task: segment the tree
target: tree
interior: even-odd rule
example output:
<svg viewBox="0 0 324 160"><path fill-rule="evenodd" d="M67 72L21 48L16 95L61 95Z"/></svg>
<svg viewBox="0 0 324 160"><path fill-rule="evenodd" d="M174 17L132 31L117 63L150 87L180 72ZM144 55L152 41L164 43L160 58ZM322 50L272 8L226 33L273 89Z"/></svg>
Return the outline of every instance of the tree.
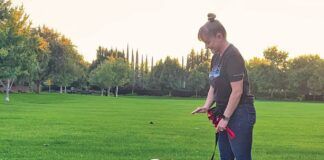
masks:
<svg viewBox="0 0 324 160"><path fill-rule="evenodd" d="M154 59L152 55L151 62L151 67L150 65L151 70L150 71L152 72L154 65Z"/></svg>
<svg viewBox="0 0 324 160"><path fill-rule="evenodd" d="M193 48L189 54L188 56L187 54L187 63L186 67L187 71L189 71L195 68L196 64L196 59L197 59L195 50Z"/></svg>
<svg viewBox="0 0 324 160"><path fill-rule="evenodd" d="M206 60L205 55L204 48L203 50L202 48L199 56L198 65L202 63Z"/></svg>
<svg viewBox="0 0 324 160"><path fill-rule="evenodd" d="M89 84L89 68L90 64L86 61L85 61L83 56L79 55L78 55L76 59L76 63L79 68L79 75L77 76L77 80L72 83L71 86L77 87L83 89L88 90Z"/></svg>
<svg viewBox="0 0 324 160"><path fill-rule="evenodd" d="M205 53L205 61L210 62L212 55L211 57L211 53L209 49L207 49Z"/></svg>
<svg viewBox="0 0 324 160"><path fill-rule="evenodd" d="M97 68L97 66L104 62L113 56L112 53L111 49L109 52L107 48L101 46L100 45L96 51L96 60L94 60L90 66L89 70L90 68L90 72L91 71L96 68Z"/></svg>
<svg viewBox="0 0 324 160"><path fill-rule="evenodd" d="M144 73L147 75L149 72L148 61L148 57L146 54L145 62Z"/></svg>
<svg viewBox="0 0 324 160"><path fill-rule="evenodd" d="M41 89L41 83L47 79L48 79L48 63L50 56L49 52L50 52L49 48L49 44L42 36L41 38L42 30L40 27L32 30L32 36L33 34L31 41L33 44L34 51L37 55L36 59L37 61L36 65L33 69L33 76L31 76L36 84L36 93L40 93Z"/></svg>
<svg viewBox="0 0 324 160"><path fill-rule="evenodd" d="M134 93L134 91L136 79L135 65L134 58L134 53L132 48L131 62L131 66L130 64L131 70L132 79L131 77L132 90L132 96Z"/></svg>
<svg viewBox="0 0 324 160"><path fill-rule="evenodd" d="M0 20L1 24L3 24L5 20L9 18L9 12L11 11L9 11L11 7L11 1L1 0L0 3Z"/></svg>
<svg viewBox="0 0 324 160"><path fill-rule="evenodd" d="M49 87L49 93L50 91L50 85L55 84L53 83L57 80L54 80L56 74L58 74L57 71L57 65L61 65L55 60L59 60L62 59L63 55L61 40L62 35L54 30L46 26L41 26L43 27L38 27L34 32L47 42L48 46L48 54L38 54L37 60L38 62L38 69L36 69L36 74L34 80L36 84L38 89L37 89L39 92L40 88L40 84L46 82ZM50 83L47 82L52 82Z"/></svg>
<svg viewBox="0 0 324 160"><path fill-rule="evenodd" d="M144 66L145 68L144 64L144 60L143 55L142 53L141 60L140 69L139 73L139 77L140 87L143 88L144 88L144 78L145 74L144 76L145 73L144 68L145 70Z"/></svg>
<svg viewBox="0 0 324 160"><path fill-rule="evenodd" d="M106 61L100 65L90 73L90 77L89 80L92 85L95 85L101 88L101 95L103 96L104 89L107 89L108 97L110 94L110 90L113 85L113 81L115 77L115 72L113 72L113 66L112 62Z"/></svg>
<svg viewBox="0 0 324 160"><path fill-rule="evenodd" d="M117 98L118 96L118 88L119 86L123 86L130 81L129 76L130 70L128 65L124 60L119 58L114 61L112 67L112 71L114 72L113 81L114 86L116 86L116 89L115 94Z"/></svg>
<svg viewBox="0 0 324 160"><path fill-rule="evenodd" d="M316 67L314 70L313 74L309 79L307 82L307 86L312 94L322 95L324 92L324 61L322 58L321 60L317 62Z"/></svg>
<svg viewBox="0 0 324 160"><path fill-rule="evenodd" d="M273 66L274 65L277 66L279 69L286 68L287 64L288 52L279 50L277 47L278 46L273 46L271 47L270 47L265 50L264 50L263 54L265 59L269 60Z"/></svg>
<svg viewBox="0 0 324 160"><path fill-rule="evenodd" d="M143 85L141 86L145 89L148 89L149 87L149 81L150 77L149 73L148 60L147 54L145 60L144 65L144 69L142 79L143 82L142 83Z"/></svg>
<svg viewBox="0 0 324 160"><path fill-rule="evenodd" d="M129 45L127 44L126 56L126 60L128 64L129 62Z"/></svg>
<svg viewBox="0 0 324 160"><path fill-rule="evenodd" d="M276 46L272 46L274 47L270 47L264 50L263 55L264 53L264 58L270 62L269 70L268 75L269 79L271 79L270 83L272 84L271 87L272 88L267 88L269 89L271 98L273 98L273 96L274 92L283 91L286 93L287 89L288 89L287 66L288 61L287 60L288 56L288 52L279 50L278 49Z"/></svg>
<svg viewBox="0 0 324 160"><path fill-rule="evenodd" d="M64 86L64 91L66 94L66 87L70 85L73 82L80 78L80 77L83 73L79 62L83 57L79 55L77 51L71 41L67 38L63 36L62 36L57 39L59 40L55 41L54 42L53 48L51 48L51 57L49 61L50 75L51 79L53 79L55 84L59 85L60 87L60 93L63 93L63 88Z"/></svg>
<svg viewBox="0 0 324 160"><path fill-rule="evenodd" d="M196 97L198 97L198 91L203 89L203 87L204 89L207 83L206 78L206 76L207 78L206 73L200 71L196 69L193 69L190 74L188 80L188 86L189 88L194 90L195 92Z"/></svg>
<svg viewBox="0 0 324 160"><path fill-rule="evenodd" d="M164 62L162 71L160 77L160 81L161 87L163 90L167 90L169 92L169 96L171 96L171 91L173 90L181 87L181 78L179 75L181 72L181 67L177 59L172 59L168 56L165 60Z"/></svg>
<svg viewBox="0 0 324 160"><path fill-rule="evenodd" d="M139 78L139 73L140 75L139 70L139 54L138 50L136 50L135 59L135 65L134 74L135 72L134 77L135 78L134 81L135 87L138 87L140 83Z"/></svg>
<svg viewBox="0 0 324 160"><path fill-rule="evenodd" d="M1 69L0 78L0 84L5 88L6 92L5 101L9 102L9 92L13 84L17 77L23 75L27 75L29 70L30 66L34 66L36 62L36 55L31 48L29 41L30 35L30 26L31 24L28 20L28 16L25 14L22 6L13 8L10 7L10 1L0 2L1 19L0 32L1 36L0 41L1 45L0 56L0 71Z"/></svg>
<svg viewBox="0 0 324 160"><path fill-rule="evenodd" d="M260 92L267 92L269 89L274 88L274 83L271 82L273 77L272 78L271 71L271 65L269 60L262 58L257 58L255 57L249 61L247 66L250 84L250 89L251 87L252 92L256 94Z"/></svg>
<svg viewBox="0 0 324 160"><path fill-rule="evenodd" d="M149 87L152 89L156 89L160 90L161 88L161 79L160 79L164 65L162 60L159 60L154 67L152 64L151 74L150 72ZM152 61L151 61L153 65L153 58L152 56Z"/></svg>
<svg viewBox="0 0 324 160"><path fill-rule="evenodd" d="M196 70L204 74L204 78L206 79L201 79L205 85L202 89L204 89L208 90L210 85L209 84L209 80L208 76L210 68L210 62L208 61L204 61L204 62L198 65L195 69Z"/></svg>
<svg viewBox="0 0 324 160"><path fill-rule="evenodd" d="M314 88L320 87L321 84L316 84L316 81L320 80L321 73L321 69L318 69L322 61L318 55L302 55L291 60L288 67L289 69L288 76L289 74L289 89L299 95L299 97L302 97L307 94L310 94L313 89L314 91Z"/></svg>

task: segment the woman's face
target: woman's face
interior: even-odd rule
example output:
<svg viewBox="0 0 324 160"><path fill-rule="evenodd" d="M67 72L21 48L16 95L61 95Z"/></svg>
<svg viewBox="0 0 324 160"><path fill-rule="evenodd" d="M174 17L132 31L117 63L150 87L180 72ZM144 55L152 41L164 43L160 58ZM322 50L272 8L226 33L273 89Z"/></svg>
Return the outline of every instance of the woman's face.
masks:
<svg viewBox="0 0 324 160"><path fill-rule="evenodd" d="M205 34L204 34L202 35L201 35L200 39L201 37L201 39L205 44L206 49L210 49L214 54L217 53L221 52L220 51L221 45L220 45L222 41L222 40L219 34L218 34L215 36L209 36Z"/></svg>

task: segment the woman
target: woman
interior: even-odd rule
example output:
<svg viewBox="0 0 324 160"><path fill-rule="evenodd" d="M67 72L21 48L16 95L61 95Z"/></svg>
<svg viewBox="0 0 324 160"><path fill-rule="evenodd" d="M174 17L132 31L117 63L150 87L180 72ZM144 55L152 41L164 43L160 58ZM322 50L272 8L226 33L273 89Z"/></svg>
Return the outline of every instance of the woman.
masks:
<svg viewBox="0 0 324 160"><path fill-rule="evenodd" d="M215 14L210 13L208 16L208 22L201 27L198 34L199 40L204 42L207 49L209 49L214 53L211 62L211 71L209 75L210 79L210 86L204 106L198 108L192 112L193 114L198 113L206 113L211 106L216 102L216 107L223 108L223 112L222 118L219 122L216 130L219 134L218 144L219 146L220 156L222 160L247 160L251 160L252 137L253 129L256 119L256 114L253 102L253 96L249 94L249 86L248 77L243 58L237 48L226 40L226 31L224 27L216 18ZM229 138L228 134L225 129L228 127L235 133L236 137L233 139Z"/></svg>

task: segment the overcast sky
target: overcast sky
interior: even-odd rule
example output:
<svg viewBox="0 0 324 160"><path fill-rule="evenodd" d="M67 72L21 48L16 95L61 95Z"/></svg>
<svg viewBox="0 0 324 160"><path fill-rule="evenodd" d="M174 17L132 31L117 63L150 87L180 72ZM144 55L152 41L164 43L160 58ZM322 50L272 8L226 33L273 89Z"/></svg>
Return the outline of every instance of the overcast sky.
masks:
<svg viewBox="0 0 324 160"><path fill-rule="evenodd" d="M112 47L125 50L128 43L133 49L139 49L140 54L153 56L157 59L167 56L178 57L184 56L190 52L191 48L199 50L205 46L197 40L197 34L198 30L207 20L207 13L211 12L216 13L217 17L224 25L228 33L228 40L236 46L241 52L245 59L249 59L254 56L261 57L263 49L276 44L280 49L288 51L291 57L303 54L320 54L324 59L324 0L318 0L206 0L96 0L13 0L15 5L23 4L27 13L35 26L44 24L60 32L70 38L77 47L80 53L89 61L93 60L96 54L96 50L99 45L109 48Z"/></svg>

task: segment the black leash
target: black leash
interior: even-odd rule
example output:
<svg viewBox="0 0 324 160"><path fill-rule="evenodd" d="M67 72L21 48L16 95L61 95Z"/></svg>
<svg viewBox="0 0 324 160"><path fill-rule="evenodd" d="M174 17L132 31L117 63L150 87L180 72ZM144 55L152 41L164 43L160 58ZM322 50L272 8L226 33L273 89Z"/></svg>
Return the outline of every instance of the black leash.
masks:
<svg viewBox="0 0 324 160"><path fill-rule="evenodd" d="M215 158L215 153L217 148L218 138L219 138L219 134L218 131L215 135L215 143L214 150L212 155L211 160L215 160L215 159L214 156Z"/></svg>

